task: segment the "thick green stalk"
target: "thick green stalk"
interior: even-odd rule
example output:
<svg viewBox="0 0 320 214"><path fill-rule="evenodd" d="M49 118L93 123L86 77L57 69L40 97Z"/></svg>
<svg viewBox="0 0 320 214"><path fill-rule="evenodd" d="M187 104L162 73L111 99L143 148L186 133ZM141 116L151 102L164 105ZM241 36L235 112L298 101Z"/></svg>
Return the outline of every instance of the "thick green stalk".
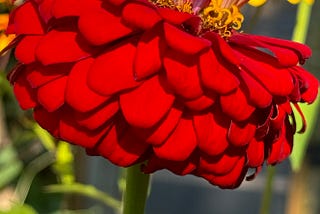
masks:
<svg viewBox="0 0 320 214"><path fill-rule="evenodd" d="M147 174L143 174L140 170L140 165L135 165L130 167L125 171L127 171L126 180L126 185L123 200L123 214L144 214L146 199L147 199L149 184L149 175Z"/></svg>

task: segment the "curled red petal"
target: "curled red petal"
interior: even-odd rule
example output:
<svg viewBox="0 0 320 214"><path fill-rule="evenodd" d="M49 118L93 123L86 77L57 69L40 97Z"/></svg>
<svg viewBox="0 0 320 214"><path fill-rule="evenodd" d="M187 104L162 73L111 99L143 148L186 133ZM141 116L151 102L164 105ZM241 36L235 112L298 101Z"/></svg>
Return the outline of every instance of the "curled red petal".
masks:
<svg viewBox="0 0 320 214"><path fill-rule="evenodd" d="M194 126L196 133L198 141L198 146L202 152L204 152L209 155L215 156L221 154L225 151L229 144L227 138L227 131L230 124L230 119L220 111L215 108L216 110L204 114L194 115L193 118Z"/></svg>
<svg viewBox="0 0 320 214"><path fill-rule="evenodd" d="M193 127L192 120L184 118L181 118L178 125L174 131L169 137L161 146L157 147L153 147L153 149L156 155L160 158L167 159L165 160L180 161L185 161L192 153L198 144L194 129Z"/></svg>
<svg viewBox="0 0 320 214"><path fill-rule="evenodd" d="M221 37L218 33L210 32L209 32L205 34L204 37L212 42L212 47L214 51L218 56L218 53L220 57L227 62L235 66L239 66L240 64L240 62L233 49L225 40L225 39Z"/></svg>
<svg viewBox="0 0 320 214"><path fill-rule="evenodd" d="M144 139L146 142L155 146L159 146L165 142L165 141L168 137L174 130L178 124L182 115L183 111L184 110L174 105L172 107L165 117L154 126L148 129L142 128L133 127L133 132L137 134L140 138Z"/></svg>
<svg viewBox="0 0 320 214"><path fill-rule="evenodd" d="M318 94L319 82L312 74L306 71L306 70L299 66L297 66L293 68L295 71L295 75L299 76L298 77L298 79L304 83L300 86L301 93L301 97L302 101L306 102L310 104L314 102L316 99Z"/></svg>
<svg viewBox="0 0 320 214"><path fill-rule="evenodd" d="M164 29L164 33L168 46L177 51L185 54L194 55L205 49L210 47L212 43L208 40L204 38L196 37L183 31L183 30L176 27L167 23L163 23Z"/></svg>
<svg viewBox="0 0 320 214"><path fill-rule="evenodd" d="M79 15L80 7L79 7L80 5L78 4L79 0L55 0L52 9L52 13L55 18L59 18L67 16L77 16Z"/></svg>
<svg viewBox="0 0 320 214"><path fill-rule="evenodd" d="M175 25L180 25L187 21L191 18L195 16L189 13L186 13L175 10L173 10L169 8L163 8L159 7L158 9L157 7L157 11L164 20L169 23Z"/></svg>
<svg viewBox="0 0 320 214"><path fill-rule="evenodd" d="M289 102L287 102L283 104L277 104L274 109L275 110L274 113L270 119L270 127L274 130L281 130L284 123L286 116L287 118L288 112L287 113L286 108L290 108L291 111L291 108Z"/></svg>
<svg viewBox="0 0 320 214"><path fill-rule="evenodd" d="M13 89L14 94L21 108L25 110L27 109L34 108L37 104L36 93L31 87L26 79L22 76L19 78L14 82Z"/></svg>
<svg viewBox="0 0 320 214"><path fill-rule="evenodd" d="M46 130L48 130L54 137L59 138L59 125L62 114L63 116L63 111L61 111L49 112L42 107L41 106L37 106L34 110L33 114L35 119L40 126Z"/></svg>
<svg viewBox="0 0 320 214"><path fill-rule="evenodd" d="M71 16L78 16L82 13L88 11L93 11L101 8L102 1L100 0L54 0L54 2L52 8L52 13L55 18L59 18Z"/></svg>
<svg viewBox="0 0 320 214"><path fill-rule="evenodd" d="M253 168L258 167L263 165L265 155L264 154L265 147L263 141L257 141L254 137L250 142L246 151L248 163L247 164L248 166Z"/></svg>
<svg viewBox="0 0 320 214"><path fill-rule="evenodd" d="M89 112L84 112L86 113L74 111L74 118L77 123L82 126L88 129L92 130L97 129L102 126L105 125L110 122L111 118L118 112L119 108L119 103L117 99L111 99L99 107Z"/></svg>
<svg viewBox="0 0 320 214"><path fill-rule="evenodd" d="M122 18L128 23L133 26L137 28L145 29L145 30L151 28L160 21L161 21L161 18L153 6L150 4L145 3L141 2L131 2L127 4L123 7L122 14Z"/></svg>
<svg viewBox="0 0 320 214"><path fill-rule="evenodd" d="M104 53L98 56L92 65L90 70L88 74L88 86L98 93L105 95L111 95L126 89L137 87L142 82L137 82L135 79L132 68L136 49L134 45L130 43L124 43L126 44L121 44L116 47L109 49Z"/></svg>
<svg viewBox="0 0 320 214"><path fill-rule="evenodd" d="M241 157L243 158L240 158L235 167L227 174L219 176L214 175L210 174L199 174L206 179L211 183L220 187L221 188L227 188L231 189L236 188L241 184L245 176L247 171L247 167L245 165L245 157Z"/></svg>
<svg viewBox="0 0 320 214"><path fill-rule="evenodd" d="M191 173L196 169L197 165L197 164L193 157L189 158L185 161L178 161L180 162L175 161L171 161L159 158L156 156L152 156L148 161L146 165L143 165L142 170L145 173L152 173L158 170L165 169L167 169L174 173L178 175L186 175Z"/></svg>
<svg viewBox="0 0 320 214"><path fill-rule="evenodd" d="M236 76L231 73L229 69L226 69L224 65L220 64L212 49L209 49L209 50L200 55L199 59L200 75L201 81L205 87L206 87L215 91L220 94L225 94L230 92L236 89L239 85L239 81Z"/></svg>
<svg viewBox="0 0 320 214"><path fill-rule="evenodd" d="M245 46L252 46L266 48L273 52L281 65L285 66L295 66L299 61L302 65L305 60L311 56L311 50L308 46L292 41L275 38L265 36L244 34L240 33L242 34L237 34L231 37L230 41Z"/></svg>
<svg viewBox="0 0 320 214"><path fill-rule="evenodd" d="M68 77L64 76L62 77L54 80L38 88L37 95L38 102L49 112L51 112L55 111L63 105L65 101L65 91Z"/></svg>
<svg viewBox="0 0 320 214"><path fill-rule="evenodd" d="M234 152L234 154L227 152L219 156L201 156L200 158L199 165L199 169L202 171L215 175L223 175L227 174L234 168L241 157L242 156L240 156Z"/></svg>
<svg viewBox="0 0 320 214"><path fill-rule="evenodd" d="M45 66L44 66L40 64L34 64L27 66L26 71L25 77L29 82L32 87L33 88L37 88L54 80L63 76L66 76L70 71L73 65L69 63L63 63L61 64L56 64Z"/></svg>
<svg viewBox="0 0 320 214"><path fill-rule="evenodd" d="M216 94L212 93L209 95L205 94L201 96L198 98L192 100L188 100L184 101L185 106L189 108L191 110L197 111L201 111L206 109L210 107L215 103L217 96Z"/></svg>
<svg viewBox="0 0 320 214"><path fill-rule="evenodd" d="M245 84L246 89L247 87L248 98L251 104L255 105L255 106L260 108L264 108L268 107L271 103L273 98L269 92L259 83L252 77L243 70L242 69L239 73Z"/></svg>
<svg viewBox="0 0 320 214"><path fill-rule="evenodd" d="M199 78L197 65L195 60L193 57L182 55L177 54L177 52L168 50L165 55L163 61L165 69L166 74L166 78L172 90L177 94L187 99L194 99L199 97L204 93L201 87Z"/></svg>
<svg viewBox="0 0 320 214"><path fill-rule="evenodd" d="M33 62L36 60L35 57L35 51L37 46L39 42L42 38L43 36L36 35L34 36L31 35L29 36L30 35L23 37L17 45L15 51L15 57L21 62L25 64L28 64Z"/></svg>
<svg viewBox="0 0 320 214"><path fill-rule="evenodd" d="M254 111L256 109L251 105L249 104L247 96L240 87L236 91L229 94L220 96L220 100L222 111L232 118L233 119L237 121L242 121L248 119Z"/></svg>
<svg viewBox="0 0 320 214"><path fill-rule="evenodd" d="M166 87L162 85L161 81L160 81L158 76L154 76L143 83L140 87L136 88L131 91L124 93L120 95L120 104L122 112L128 123L133 126L147 128L152 126L159 122L165 115L170 109L174 101L175 97L171 94L166 91Z"/></svg>
<svg viewBox="0 0 320 214"><path fill-rule="evenodd" d="M54 0L48 0L44 1L40 1L42 2L39 4L39 13L42 18L43 19L45 23L49 23L47 22L53 17L52 14L52 9L53 3L56 1Z"/></svg>
<svg viewBox="0 0 320 214"><path fill-rule="evenodd" d="M76 124L73 119L69 116L65 115L60 121L59 128L60 138L71 143L87 148L93 148L102 138L108 130L109 128L108 126L100 128L101 129L92 130L88 130Z"/></svg>
<svg viewBox="0 0 320 214"><path fill-rule="evenodd" d="M103 156L109 160L113 163L117 165L126 167L131 165L137 162L142 156L146 151L150 145L138 140L132 133L126 131L126 127L122 127L123 126L118 124L112 126L110 130L101 142L96 149L99 154Z"/></svg>
<svg viewBox="0 0 320 214"><path fill-rule="evenodd" d="M162 65L162 56L165 46L163 39L159 35L159 31L158 29L162 26L158 25L153 28L149 30L144 32L139 41L137 47L134 63L134 74L137 79L142 79L147 77L159 71Z"/></svg>
<svg viewBox="0 0 320 214"><path fill-rule="evenodd" d="M37 6L35 2L33 1L27 1L19 7L16 8L10 15L10 17L7 32L9 34L18 34L16 35L25 34L31 34L36 35L43 34L45 30L44 28L44 24L41 19L37 10Z"/></svg>
<svg viewBox="0 0 320 214"><path fill-rule="evenodd" d="M89 11L80 15L78 23L79 30L82 34L86 40L88 40L91 44L96 45L100 45L108 43L128 35L128 34L132 33L132 29L123 24L120 17L116 15L105 10L100 9L95 11ZM106 22L108 25L106 26Z"/></svg>
<svg viewBox="0 0 320 214"><path fill-rule="evenodd" d="M47 33L39 43L36 50L36 56L39 61L45 65L59 63L67 62L71 62L76 61L87 57L91 54L87 51L90 49L87 43L77 32L67 31L62 32L62 31L51 30L51 31Z"/></svg>
<svg viewBox="0 0 320 214"><path fill-rule="evenodd" d="M242 146L246 145L251 141L255 134L256 128L256 124L251 121L238 122L232 121L230 125L230 127L228 131L228 139L231 144L235 146Z"/></svg>
<svg viewBox="0 0 320 214"><path fill-rule="evenodd" d="M277 139L270 143L268 150L267 163L270 164L276 164L283 161L285 159L289 156L292 151L293 141L293 134L294 134L290 124L288 118L286 118L281 130L280 131L279 135L280 135Z"/></svg>
<svg viewBox="0 0 320 214"><path fill-rule="evenodd" d="M97 107L109 99L109 97L100 95L96 93L89 88L87 84L87 75L90 67L95 59L89 58L78 62L75 64L70 73L68 77L67 88L66 86L65 96L66 102L73 108L78 111L82 112L86 112L91 110Z"/></svg>
<svg viewBox="0 0 320 214"><path fill-rule="evenodd" d="M109 2L114 5L119 6L128 0L106 0Z"/></svg>
<svg viewBox="0 0 320 214"><path fill-rule="evenodd" d="M256 53L252 51L241 49L239 53L240 53L239 57L242 58L242 65L241 67L245 69L247 73L254 77L258 81L259 81L261 85L265 86L272 95L281 96L287 96L291 93L294 88L293 79L288 69L284 68L277 67L274 61L270 57L263 53Z"/></svg>

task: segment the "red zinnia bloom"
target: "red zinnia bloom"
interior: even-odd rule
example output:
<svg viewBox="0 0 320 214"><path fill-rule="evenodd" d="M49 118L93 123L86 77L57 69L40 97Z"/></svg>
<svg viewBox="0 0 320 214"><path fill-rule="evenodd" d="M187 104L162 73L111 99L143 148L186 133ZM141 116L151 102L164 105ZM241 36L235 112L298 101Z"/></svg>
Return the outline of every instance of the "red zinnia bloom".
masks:
<svg viewBox="0 0 320 214"><path fill-rule="evenodd" d="M27 0L24 4L13 10L7 32L17 34L15 55L20 63L9 76L14 86L14 92L23 110L33 108L36 121L56 137L86 148L89 154L103 156L116 165L127 166L144 162L143 172L150 173L163 168L180 175L191 174L199 176L222 188L235 188L241 183L249 168L260 169L264 162L275 164L286 158L292 150L292 139L295 132L294 119L290 103L298 108L297 102L313 103L318 91L318 81L300 66L311 53L308 47L294 42L261 36L250 35L237 32L243 19L237 8L246 0L179 1L171 0Z"/></svg>

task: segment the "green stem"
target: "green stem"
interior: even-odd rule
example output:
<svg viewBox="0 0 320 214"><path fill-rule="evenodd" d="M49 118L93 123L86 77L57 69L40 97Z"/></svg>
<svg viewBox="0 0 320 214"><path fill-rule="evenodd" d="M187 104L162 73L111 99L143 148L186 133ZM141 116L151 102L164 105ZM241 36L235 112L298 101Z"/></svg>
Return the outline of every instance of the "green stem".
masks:
<svg viewBox="0 0 320 214"><path fill-rule="evenodd" d="M268 166L267 171L267 176L266 185L263 193L262 202L260 209L260 214L269 214L270 212L270 207L272 196L273 184L273 180L275 173L276 170L274 166Z"/></svg>
<svg viewBox="0 0 320 214"><path fill-rule="evenodd" d="M149 183L149 175L145 174L143 174L140 170L140 165L135 165L131 167L130 166L127 170L126 181L126 186L123 199L123 214L144 214L145 205L148 193Z"/></svg>
<svg viewBox="0 0 320 214"><path fill-rule="evenodd" d="M297 18L296 24L294 28L292 39L294 41L300 42L301 43L305 43L310 21L310 19L312 11L312 4L308 4L305 0L303 0L299 3L297 11Z"/></svg>

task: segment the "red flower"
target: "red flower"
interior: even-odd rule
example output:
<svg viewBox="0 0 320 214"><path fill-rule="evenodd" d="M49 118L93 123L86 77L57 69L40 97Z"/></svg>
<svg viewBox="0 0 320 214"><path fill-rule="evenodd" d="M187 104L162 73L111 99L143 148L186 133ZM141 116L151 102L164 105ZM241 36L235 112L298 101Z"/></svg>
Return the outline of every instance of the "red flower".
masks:
<svg viewBox="0 0 320 214"><path fill-rule="evenodd" d="M298 107L297 102L313 103L318 91L318 81L300 66L311 53L308 47L294 42L235 32L240 26L243 18L237 7L244 1L224 1L220 4L214 0L193 2L157 0L150 2L143 0L29 0L12 12L8 32L17 34L15 55L20 63L10 75L10 79L14 86L14 92L23 110L33 108L36 121L56 137L86 148L89 154L103 156L116 165L127 166L144 162L143 172L150 173L163 168L180 175L191 174L199 176L222 188L236 188L246 175L249 168L260 169L264 162L275 164L286 158L292 150L295 127L289 118L294 119L290 103Z"/></svg>

